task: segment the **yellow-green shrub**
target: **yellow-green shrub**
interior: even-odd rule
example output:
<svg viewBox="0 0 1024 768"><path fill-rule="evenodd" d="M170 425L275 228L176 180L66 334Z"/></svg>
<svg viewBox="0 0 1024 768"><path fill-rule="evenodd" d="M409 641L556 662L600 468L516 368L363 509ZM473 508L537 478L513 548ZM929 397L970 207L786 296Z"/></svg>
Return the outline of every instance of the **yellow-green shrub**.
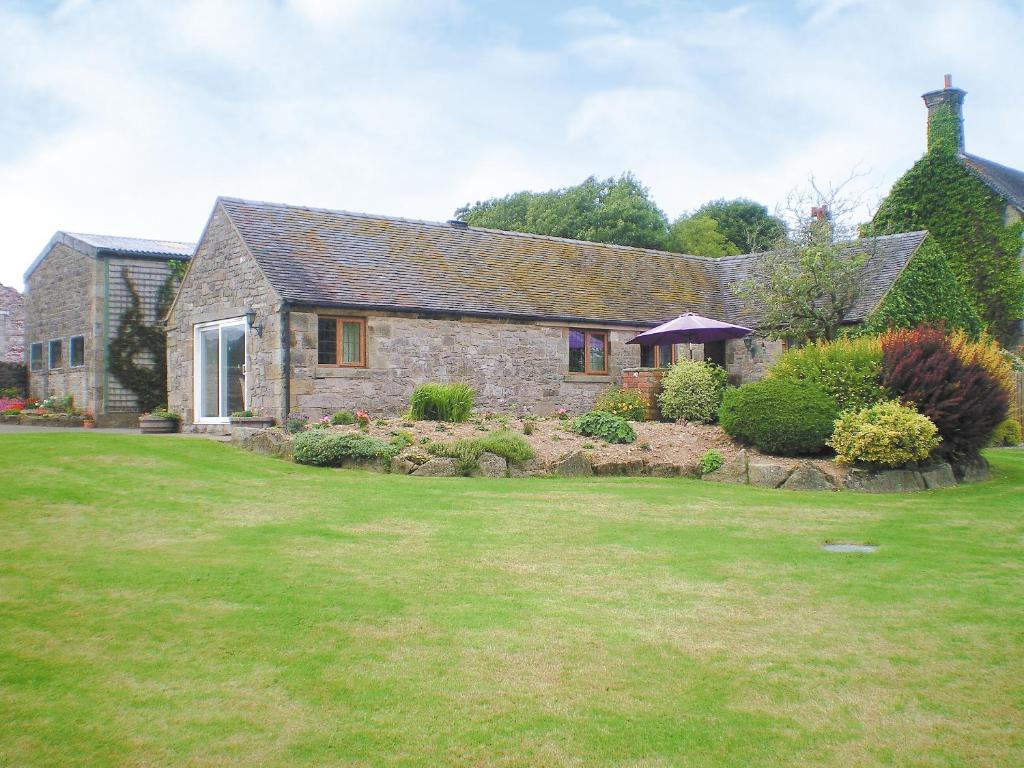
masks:
<svg viewBox="0 0 1024 768"><path fill-rule="evenodd" d="M1016 396L1016 388L1014 370L1003 349L996 340L983 331L977 339L973 340L966 332L959 330L948 335L949 346L965 364L976 362L991 376L1008 395L1011 400Z"/></svg>
<svg viewBox="0 0 1024 768"><path fill-rule="evenodd" d="M935 424L925 416L894 401L886 401L861 410L844 413L836 422L832 437L826 443L836 451L838 463L859 463L889 467L900 467L912 462L926 459L941 441Z"/></svg>
<svg viewBox="0 0 1024 768"><path fill-rule="evenodd" d="M998 425L991 438L990 445L995 447L1014 446L1021 444L1024 440L1021 423L1012 417L1008 417Z"/></svg>
<svg viewBox="0 0 1024 768"><path fill-rule="evenodd" d="M815 384L836 401L842 411L864 408L883 400L886 393L879 381L882 368L882 348L879 336L865 336L856 338L841 338L831 342L822 341L791 349L782 355L767 373L768 378L800 380L808 381Z"/></svg>

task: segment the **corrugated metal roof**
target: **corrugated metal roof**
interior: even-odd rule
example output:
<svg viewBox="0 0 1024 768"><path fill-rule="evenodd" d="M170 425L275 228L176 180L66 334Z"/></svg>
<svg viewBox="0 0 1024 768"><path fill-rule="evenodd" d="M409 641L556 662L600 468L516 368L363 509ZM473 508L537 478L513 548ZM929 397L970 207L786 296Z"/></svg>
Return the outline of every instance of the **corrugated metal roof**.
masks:
<svg viewBox="0 0 1024 768"><path fill-rule="evenodd" d="M692 311L733 322L756 322L756 309L745 305L735 292L740 281L753 277L763 253L716 259L636 248L441 223L226 198L218 199L276 291L288 302L301 305L382 308L556 320L577 320L632 325L655 325L683 312ZM860 320L882 299L927 234L920 232L854 242L848 248L872 254L864 273L870 278L868 291L848 319Z"/></svg>
<svg viewBox="0 0 1024 768"><path fill-rule="evenodd" d="M27 282L31 275L56 244L63 244L92 258L96 258L101 253L119 254L144 258L189 260L195 251L195 243L114 236L73 233L58 230L26 271L23 279Z"/></svg>

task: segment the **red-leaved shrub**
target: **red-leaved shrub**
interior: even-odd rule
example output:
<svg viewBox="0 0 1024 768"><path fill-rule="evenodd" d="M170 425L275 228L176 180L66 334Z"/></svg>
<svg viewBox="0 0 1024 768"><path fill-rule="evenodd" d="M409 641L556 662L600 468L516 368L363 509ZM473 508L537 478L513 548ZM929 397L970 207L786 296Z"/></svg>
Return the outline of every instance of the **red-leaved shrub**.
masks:
<svg viewBox="0 0 1024 768"><path fill-rule="evenodd" d="M965 362L952 348L942 327L921 326L913 330L893 329L882 336L883 361L881 381L895 396L932 420L943 440L937 452L953 458L973 455L986 446L992 434L1008 413L1008 395L979 362Z"/></svg>

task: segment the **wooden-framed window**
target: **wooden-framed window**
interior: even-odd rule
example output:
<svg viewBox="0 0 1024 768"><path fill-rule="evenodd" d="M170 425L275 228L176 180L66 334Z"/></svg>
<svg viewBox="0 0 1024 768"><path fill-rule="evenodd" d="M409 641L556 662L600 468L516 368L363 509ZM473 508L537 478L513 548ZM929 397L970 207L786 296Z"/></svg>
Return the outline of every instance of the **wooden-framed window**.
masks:
<svg viewBox="0 0 1024 768"><path fill-rule="evenodd" d="M31 344L30 349L30 370L35 371L43 370L44 365L43 348L43 344L40 342Z"/></svg>
<svg viewBox="0 0 1024 768"><path fill-rule="evenodd" d="M62 341L58 339L48 341L48 366L50 370L63 368L63 352Z"/></svg>
<svg viewBox="0 0 1024 768"><path fill-rule="evenodd" d="M365 318L318 316L317 363L322 366L347 367L366 367L366 323Z"/></svg>
<svg viewBox="0 0 1024 768"><path fill-rule="evenodd" d="M74 368L83 366L85 362L85 340L83 335L69 337L69 367Z"/></svg>
<svg viewBox="0 0 1024 768"><path fill-rule="evenodd" d="M644 345L640 346L641 367L650 368L667 368L676 362L676 349L674 344L665 344L663 345Z"/></svg>
<svg viewBox="0 0 1024 768"><path fill-rule="evenodd" d="M569 328L569 373L607 375L609 371L608 359L609 355L609 335L607 331L596 331L583 329Z"/></svg>

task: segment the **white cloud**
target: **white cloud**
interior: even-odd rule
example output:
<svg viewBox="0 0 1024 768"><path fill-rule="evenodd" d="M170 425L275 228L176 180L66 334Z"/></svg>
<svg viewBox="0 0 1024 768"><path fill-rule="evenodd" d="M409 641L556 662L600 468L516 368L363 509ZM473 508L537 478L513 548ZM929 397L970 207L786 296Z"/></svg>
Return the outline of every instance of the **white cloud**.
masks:
<svg viewBox="0 0 1024 768"><path fill-rule="evenodd" d="M1024 168L1019 126L1024 120L1012 66L1024 11L995 2L894 3L814 0L784 11L757 3L718 4L593 3L561 14L530 4L490 7L454 0L192 0L179 3L69 0L47 17L27 5L0 6L0 194L6 241L0 256L0 282L20 284L20 275L56 229L187 239L198 236L217 193L444 220L462 203L527 188L544 189L632 169L671 217L714 197L745 195L772 205L810 174L840 180L857 164L873 169L871 182L884 189L923 151L925 113L918 96L951 71L968 92L968 148L1002 162Z"/></svg>

